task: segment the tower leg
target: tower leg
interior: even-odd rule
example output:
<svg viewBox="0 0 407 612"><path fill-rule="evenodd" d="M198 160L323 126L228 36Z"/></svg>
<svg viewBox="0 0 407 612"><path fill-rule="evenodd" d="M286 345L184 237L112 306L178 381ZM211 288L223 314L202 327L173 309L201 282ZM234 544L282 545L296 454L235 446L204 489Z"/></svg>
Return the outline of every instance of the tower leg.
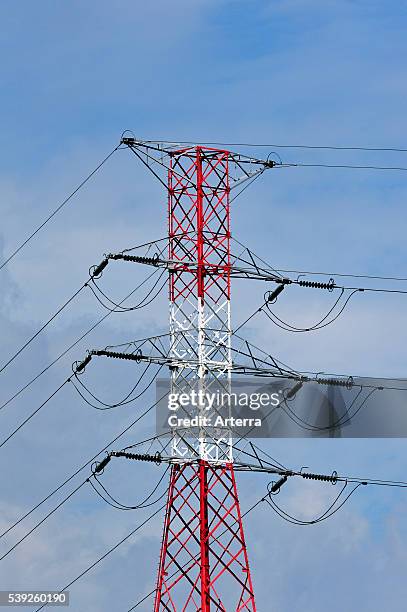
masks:
<svg viewBox="0 0 407 612"><path fill-rule="evenodd" d="M233 464L213 465L201 460L194 463L176 464L172 466L158 577L154 611L181 612L243 612L255 612L256 609L234 473Z"/></svg>

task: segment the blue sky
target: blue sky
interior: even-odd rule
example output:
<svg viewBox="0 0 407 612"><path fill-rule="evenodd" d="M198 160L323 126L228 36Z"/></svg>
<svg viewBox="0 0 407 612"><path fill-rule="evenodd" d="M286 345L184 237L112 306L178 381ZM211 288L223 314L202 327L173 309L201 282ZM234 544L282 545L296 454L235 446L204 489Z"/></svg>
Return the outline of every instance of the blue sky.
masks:
<svg viewBox="0 0 407 612"><path fill-rule="evenodd" d="M141 138L288 144L292 143L405 147L405 75L407 3L403 2L288 0L217 0L129 2L21 2L0 5L1 96L0 203L0 259L8 254L116 144L123 129L130 128ZM310 169L283 169L268 173L238 200L232 211L233 234L277 267L405 276L406 173ZM303 610L304 612L399 609L404 598L404 578L407 567L405 515L407 498L402 490L363 489L331 521L307 529L288 525L264 508L248 516L245 524L259 612ZM65 210L1 273L0 324L4 361L85 281L89 266L100 261L104 253L164 236L166 229L165 193L126 152L119 152ZM131 422L146 403L108 414L92 412L68 387L0 451L0 528L5 528ZM362 374L405 376L406 309L403 297L358 296L336 324L316 334L288 335L261 318L253 321L248 333L276 356L298 368ZM0 588L60 588L145 517L142 513L119 513L105 506L86 487L2 563ZM162 522L160 517L71 589L73 612L125 611L154 585ZM404 479L405 440L264 441L264 447L286 465L365 476ZM165 331L167 309L165 295L149 309L111 318L0 414L2 438L47 397L69 374L71 363L88 349ZM0 377L0 400L5 400L104 314L89 294L84 294ZM407 153L310 152L280 149L284 161L407 165ZM116 464L105 480L120 499L130 504L142 496L146 480L159 478L150 466ZM316 484L289 482L279 500L303 517L329 504L333 491ZM93 388L112 401L125 392L134 373L128 366L97 363L86 373ZM277 312L300 324L315 320L329 303L325 295L286 291ZM118 263L105 275L104 287L115 296L124 296L141 277L139 272ZM232 320L240 321L260 303L264 289L253 286L250 293L235 286ZM243 507L261 495L268 480L243 475L239 480ZM0 543L5 551L54 505L49 505ZM147 417L126 438L130 443L148 436L154 425ZM244 152L260 154L249 146Z"/></svg>

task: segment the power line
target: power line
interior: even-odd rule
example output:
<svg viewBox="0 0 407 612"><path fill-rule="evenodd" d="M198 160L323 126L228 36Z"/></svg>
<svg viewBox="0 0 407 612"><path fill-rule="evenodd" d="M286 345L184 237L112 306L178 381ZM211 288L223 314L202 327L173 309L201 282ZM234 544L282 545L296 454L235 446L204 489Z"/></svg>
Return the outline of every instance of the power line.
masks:
<svg viewBox="0 0 407 612"><path fill-rule="evenodd" d="M302 520L288 513L284 510L272 499L272 495L265 499L266 503L282 518L289 523L302 526L308 526L316 524L329 519L338 512L362 484L363 483L356 484L351 491L341 503L335 508L335 504L337 503L347 487L347 483L345 483L340 492L325 512L318 516L314 519L306 521L307 520Z"/></svg>
<svg viewBox="0 0 407 612"><path fill-rule="evenodd" d="M328 483L335 484L338 482L360 484L366 486L384 486L398 488L407 488L407 481L382 479L343 475L338 474L336 470L330 475L305 472L303 467L301 471L283 470L279 473L286 475L289 477L301 477L306 480L311 480ZM251 466L253 471L275 474L275 470L268 467L259 466Z"/></svg>
<svg viewBox="0 0 407 612"><path fill-rule="evenodd" d="M18 350L0 369L0 373L1 373L35 340L50 324L81 292L85 287L89 288L96 299L103 307L111 313L116 312L127 312L142 308L150 304L160 293L163 287L163 285L148 302L146 302L157 285L164 272L162 272L158 279L146 296L135 306L128 308L121 307L121 305L114 302L108 298L93 280L93 275L91 274L87 281L47 320ZM112 308L105 305L98 297L89 281L93 283L106 299L110 301L114 307Z"/></svg>
<svg viewBox="0 0 407 612"><path fill-rule="evenodd" d="M68 377L50 396L23 421L6 437L0 444L0 449L25 425L61 390L66 384L66 383L71 382L82 398L89 404L88 400L87 400L72 382L71 377ZM156 378L155 376L150 382L148 386L144 389L140 395L146 392ZM95 406L92 407L95 408Z"/></svg>
<svg viewBox="0 0 407 612"><path fill-rule="evenodd" d="M35 531L51 516L68 501L88 482L101 499L113 507L120 510L134 510L146 508L158 502L164 496L162 495L153 502L147 504L148 500L154 495L168 471L169 467L168 466L148 496L136 506L125 506L113 498L108 492L101 482L97 478L95 473L88 477L73 490L54 508L49 512L23 536L8 550L0 557L1 562ZM106 493L117 506L115 506L106 499L97 489L92 482L90 478L94 478Z"/></svg>
<svg viewBox="0 0 407 612"><path fill-rule="evenodd" d="M83 487L89 480L88 478L80 484L71 492L53 509L31 529L22 537L8 550L0 557L0 561L2 561L24 541L38 528L52 515L61 507Z"/></svg>
<svg viewBox="0 0 407 612"><path fill-rule="evenodd" d="M141 381L151 365L149 362L148 364L131 390L124 399L123 401L112 404L108 404L100 400L89 391L76 374L75 373L75 378L81 385L94 399L102 404L102 406L97 406L90 402L76 386L71 379L71 382L80 396L85 402L87 404L93 408L99 410L108 410L123 406L133 402L140 398L152 385L158 376L165 364L162 364L143 390L134 397L129 398Z"/></svg>
<svg viewBox="0 0 407 612"><path fill-rule="evenodd" d="M63 388L68 382L72 383L76 390L85 402L89 404L94 408L95 408L80 392L77 388L72 382L71 377L68 377L42 404L37 408L21 423L0 443L0 449L28 422ZM158 374L161 368L157 373L152 379L148 385L139 395L140 396L147 391L154 381Z"/></svg>
<svg viewBox="0 0 407 612"><path fill-rule="evenodd" d="M120 144L114 148L99 164L70 194L63 202L59 204L55 210L24 240L7 258L0 266L0 270L4 268L32 239L72 198L98 171L119 148Z"/></svg>
<svg viewBox="0 0 407 612"><path fill-rule="evenodd" d="M344 311L350 300L358 290L355 290L349 294L347 298L339 310L331 319L327 320L338 304L343 294L343 289L338 298L325 316L316 323L307 327L301 328L292 325L277 316L270 308L267 303L260 309L276 326L286 331L294 333L304 333L312 331L316 331L328 326L335 322ZM266 305L267 312L263 309Z"/></svg>
<svg viewBox="0 0 407 612"><path fill-rule="evenodd" d="M403 277L381 276L370 275L364 274L345 273L331 272L311 271L307 270L289 270L280 268L276 268L277 271L283 273L302 274L322 276L334 276L339 277L368 279L375 280L379 280L398 281L403 282L407 281L407 278ZM274 268L271 269L274 271Z"/></svg>
<svg viewBox="0 0 407 612"><path fill-rule="evenodd" d="M407 152L407 148L387 147L350 146L319 145L297 144L258 143L246 143L248 142L230 143L221 142L183 141L157 140L146 140L147 143L177 144L200 145L232 146L268 148L272 147L276 148L293 149L329 150L350 151L383 152Z"/></svg>
<svg viewBox="0 0 407 612"><path fill-rule="evenodd" d="M290 274L303 274L323 276L334 277L357 278L361 278L375 280L399 281L403 282L407 281L407 277L386 276L382 276L363 274L316 271L291 269L284 269L279 267L273 266L256 254L240 241L234 237L230 238L246 251L253 257L253 256L266 266L266 268L260 268L261 271L268 272ZM243 262L247 264L252 264L257 268L258 266L252 261L250 262L244 259L240 256L235 256L235 259Z"/></svg>
<svg viewBox="0 0 407 612"><path fill-rule="evenodd" d="M311 163L296 162L294 163L276 163L275 168L299 167L310 168L321 168L344 169L370 170L381 171L407 171L407 167L395 166L387 166L365 165L339 164Z"/></svg>
<svg viewBox="0 0 407 612"><path fill-rule="evenodd" d="M149 406L145 411L129 424L129 425L110 441L92 457L73 472L70 476L27 512L22 516L3 532L0 535L0 539L4 537L8 533L18 525L60 490L96 459L100 454L104 452L113 444L118 440L151 411L158 403L161 399Z"/></svg>
<svg viewBox="0 0 407 612"><path fill-rule="evenodd" d="M84 288L88 286L88 280L46 321L16 352L0 369L1 374L31 343L35 338L39 336L56 317L78 296Z"/></svg>
<svg viewBox="0 0 407 612"><path fill-rule="evenodd" d="M0 406L0 410L4 409L9 404L28 388L46 372L75 347L97 327L107 319L115 310L109 310L109 311L95 323L83 334L66 349L61 353L26 384L22 387ZM158 271L154 270L154 272L148 276L134 289L119 302L119 306L126 301L146 282Z"/></svg>
<svg viewBox="0 0 407 612"><path fill-rule="evenodd" d="M95 487L91 480L89 481L92 487L99 497L106 503L112 507L119 510L126 511L132 511L149 507L153 505L159 501L163 496L162 494L157 500L150 502L149 501L161 484L169 470L169 466L168 466L160 477L158 481L151 491L142 501L137 504L133 506L123 504L117 500L109 493L104 485L100 481L94 473L94 479L102 489L109 499L106 499L104 495Z"/></svg>
<svg viewBox="0 0 407 612"><path fill-rule="evenodd" d="M38 413L69 381L70 383L70 378L68 378L37 408L8 435L0 444L0 448L2 448L18 431Z"/></svg>
<svg viewBox="0 0 407 612"><path fill-rule="evenodd" d="M78 389L73 381L71 381L75 389L85 402L92 407L99 410L110 410L133 402L141 396L149 387L156 376L155 375L146 388L133 398L132 395L142 380L152 364L148 363L136 383L121 401L110 404L103 401L90 391L80 379L80 377L75 374L75 379L86 392L96 401L100 404L100 406L96 406L87 399L82 392Z"/></svg>
<svg viewBox="0 0 407 612"><path fill-rule="evenodd" d="M93 563L60 590L59 594L69 588L80 579L118 548L139 530L156 516L165 508L166 504L163 504L153 513L149 516L141 523L100 557ZM35 610L35 612L39 612L49 604L45 603Z"/></svg>
<svg viewBox="0 0 407 612"><path fill-rule="evenodd" d="M166 278L154 295L150 297L152 293L162 278L166 271L165 268L161 273L151 289L149 291L147 295L137 304L133 306L124 308L120 307L120 305L116 303L103 292L94 280L92 280L92 284L96 289L106 300L112 304L113 308L112 308L104 303L97 294L94 288L90 284L89 287L93 294L96 299L102 307L109 311L113 312L125 313L137 310L143 308L148 305L156 299L161 292L167 282Z"/></svg>

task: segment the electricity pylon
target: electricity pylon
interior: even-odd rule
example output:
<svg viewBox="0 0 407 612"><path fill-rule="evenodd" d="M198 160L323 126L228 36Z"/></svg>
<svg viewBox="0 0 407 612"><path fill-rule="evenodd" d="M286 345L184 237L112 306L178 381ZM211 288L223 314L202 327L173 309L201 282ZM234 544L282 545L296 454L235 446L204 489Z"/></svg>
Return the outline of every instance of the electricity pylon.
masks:
<svg viewBox="0 0 407 612"><path fill-rule="evenodd" d="M227 151L197 146L185 148L163 146L126 137L122 140L162 183L168 193L168 257L170 316L170 345L168 357L163 358L171 373L169 391L173 394L201 392L200 398L206 398L207 391L230 391L232 369L230 293L231 265L230 242L230 193L233 188L247 181L253 180L266 169L274 167L274 162L259 160ZM196 428L171 431L170 458L171 468L154 607L154 611L188 612L233 611L255 612L256 607L234 471L233 442L231 431L224 428L212 429L200 425ZM104 350L91 353L116 357L145 359L141 353L127 355ZM161 260L125 256L129 259L161 266ZM207 415L208 405L201 399L197 416ZM160 167L165 169L167 175L164 181L159 174ZM109 255L99 268L103 269L109 258L124 257Z"/></svg>
<svg viewBox="0 0 407 612"><path fill-rule="evenodd" d="M207 391L216 381L226 388L230 385L231 367L230 275L230 219L229 152L196 147L171 153L168 178L169 224L169 259L172 263L169 278L170 300L170 319L171 393L180 393L194 389ZM158 612L162 610L239 610L256 611L255 602L233 467L232 437L228 432L220 438L211 437L201 428L196 438L184 433L181 440L175 431L172 446L173 463L171 471L154 610ZM200 412L205 414L207 407L201 404ZM196 359L196 366L190 363ZM188 443L183 442L188 435Z"/></svg>
<svg viewBox="0 0 407 612"><path fill-rule="evenodd" d="M353 377L322 378L317 374L297 372L235 334L247 349L237 349L231 346L230 277L274 281L279 286L268 294L258 313L290 284L331 291L335 289L358 291L366 290L337 286L332 278L327 283L285 278L257 263L248 248L249 262L240 257L243 267L231 263L230 240L230 194L233 187L255 178L267 168L275 167L275 162L254 159L227 151L199 146L180 148L126 137L121 139L162 183L168 194L168 258L163 257L163 249L149 257L150 247L161 242L148 243L147 255L129 255L135 248L109 255L91 272L92 280L99 276L110 260L120 259L158 267L169 272L170 330L169 352L163 348L162 335L128 343L124 352L113 351L116 347L90 351L85 359L74 367L74 375L81 374L94 355L148 362L170 368L170 394L202 394L197 407L198 416L203 417L209 408L207 391L231 390L231 374L253 374L257 377L273 377L291 382L291 386L279 390L289 419L307 430L332 434L351 418L346 411L340 415L335 412L338 403L331 388L353 390L355 383ZM370 484L405 486L401 483L341 477L335 471L330 475L289 470L281 465L262 461L252 444L253 456L259 464L240 463L234 456L235 446L231 430L208 428L199 421L195 428L172 429L168 444L160 446L171 454L151 453L133 453L126 450L110 452L94 469L93 475L100 474L113 456L159 463L168 462L171 466L157 581L155 592L154 612L207 612L219 610L225 612L255 612L256 606L234 470L247 470L280 475L279 481L268 484L266 496L258 501L267 501L278 514L297 524L314 524L333 516L359 486ZM340 481L345 485L327 511L310 522L289 516L274 503L271 496L292 476L335 484ZM305 383L328 386L329 392L321 412L324 425L313 424L302 419L289 405ZM351 402L351 408L365 386L371 390L354 413L358 412L374 390L386 388L373 386L371 381L363 385ZM349 481L357 484L345 500L337 504ZM167 172L167 182L162 179L157 171L162 166ZM243 363L231 360L232 351L236 351ZM325 424L326 406L329 410L329 425ZM156 441L162 436L157 435L142 443ZM239 438L246 439L251 430ZM272 408L264 419L273 414Z"/></svg>

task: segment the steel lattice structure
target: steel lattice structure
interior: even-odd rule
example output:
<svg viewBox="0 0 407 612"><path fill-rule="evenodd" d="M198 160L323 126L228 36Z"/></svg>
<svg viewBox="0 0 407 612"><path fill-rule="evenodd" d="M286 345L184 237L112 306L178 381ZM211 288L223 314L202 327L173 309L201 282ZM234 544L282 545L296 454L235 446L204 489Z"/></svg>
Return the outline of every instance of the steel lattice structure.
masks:
<svg viewBox="0 0 407 612"><path fill-rule="evenodd" d="M230 193L232 188L246 181L252 180L266 169L274 166L274 162L254 159L227 151L198 146L185 148L167 147L126 137L122 140L166 188L168 195L168 252L170 319L170 341L169 354L164 360L171 372L170 391L177 393L217 390L230 391L232 369L230 294L231 265L230 242ZM255 612L256 608L234 471L232 434L229 430L213 428L209 431L200 425L194 429L174 429L171 438L171 469L154 608L154 612L206 612L217 610L225 612ZM161 266L158 254L154 259L143 258L146 263ZM202 415L208 407L203 403L196 408ZM166 169L166 181L160 177L159 167ZM98 354L115 354L104 351Z"/></svg>
<svg viewBox="0 0 407 612"><path fill-rule="evenodd" d="M197 463L172 466L169 489L154 611L169 610L190 610L206 612L210 610L231 611L255 611L256 609L234 473L233 464L215 465L201 460Z"/></svg>
<svg viewBox="0 0 407 612"><path fill-rule="evenodd" d="M231 358L230 285L230 222L228 160L229 152L197 148L172 152L168 175L169 259L174 262L169 274L170 320L172 371L171 392L207 390L217 384L226 390L230 382ZM174 457L208 460L232 462L232 446L229 431L215 439L208 439L207 433L201 430L198 437L191 435L187 445L174 434L173 449ZM187 364L191 359L198 361L198 367Z"/></svg>
<svg viewBox="0 0 407 612"><path fill-rule="evenodd" d="M196 147L171 152L168 177L169 259L174 262L169 274L171 355L172 361L171 391L209 389L215 382L229 388L231 372L230 271L230 219L229 152ZM206 612L210 610L256 610L233 467L232 440L229 432L209 438L207 432L201 430L195 439L192 431L187 443L174 434L172 453L177 462L172 465L154 610L190 610ZM172 570L180 570L176 578L171 578ZM197 359L197 367L186 362Z"/></svg>

